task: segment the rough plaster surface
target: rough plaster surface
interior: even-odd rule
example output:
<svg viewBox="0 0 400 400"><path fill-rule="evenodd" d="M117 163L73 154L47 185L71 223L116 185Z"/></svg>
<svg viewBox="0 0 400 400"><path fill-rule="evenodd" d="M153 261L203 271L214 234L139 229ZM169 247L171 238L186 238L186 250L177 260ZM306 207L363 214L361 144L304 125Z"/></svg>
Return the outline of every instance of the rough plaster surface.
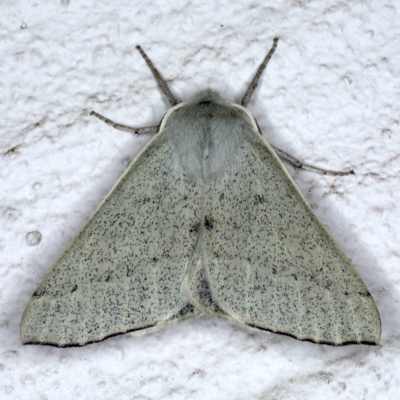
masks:
<svg viewBox="0 0 400 400"><path fill-rule="evenodd" d="M0 397L10 399L186 399L397 399L400 385L400 268L400 145L399 134L400 3L393 1L243 1L239 2L141 1L17 1L0 3L0 303ZM218 320L202 317L140 337L124 335L82 348L59 349L45 346L22 346L19 341L19 322L29 298L55 260L150 137L116 131L87 114L92 109L122 123L138 126L157 124L169 106L135 47L140 43L166 78L175 96L184 101L203 88L212 87L229 100L238 101L275 36L281 37L278 49L248 107L254 114L267 140L307 163L332 169L356 169L356 176L344 177L321 176L287 167L304 194L355 266L374 297L382 318L382 341L380 347L350 346L339 348L300 342L288 337L247 331Z"/></svg>

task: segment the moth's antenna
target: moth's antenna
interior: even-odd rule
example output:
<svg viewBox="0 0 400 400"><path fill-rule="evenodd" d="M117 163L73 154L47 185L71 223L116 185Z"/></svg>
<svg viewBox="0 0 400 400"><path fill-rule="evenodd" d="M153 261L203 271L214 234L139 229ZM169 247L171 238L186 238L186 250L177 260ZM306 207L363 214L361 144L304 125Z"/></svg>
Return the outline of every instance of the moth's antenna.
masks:
<svg viewBox="0 0 400 400"><path fill-rule="evenodd" d="M167 84L153 64L152 62L140 46L139 45L135 47L141 54L147 64L152 72L160 88L166 96L171 105L171 106L175 106L178 102L177 101L174 97L169 89Z"/></svg>
<svg viewBox="0 0 400 400"><path fill-rule="evenodd" d="M257 72L249 86L242 100L241 105L245 106L246 107L252 95L258 84L258 81L262 73L266 67L268 63L276 49L279 38L274 38L273 46L269 52L266 56L259 68Z"/></svg>

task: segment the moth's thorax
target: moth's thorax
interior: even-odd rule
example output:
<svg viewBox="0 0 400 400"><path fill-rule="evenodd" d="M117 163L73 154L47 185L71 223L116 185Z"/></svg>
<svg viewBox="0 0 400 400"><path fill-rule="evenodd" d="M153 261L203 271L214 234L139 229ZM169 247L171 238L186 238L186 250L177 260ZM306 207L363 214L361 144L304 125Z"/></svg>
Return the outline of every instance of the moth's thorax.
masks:
<svg viewBox="0 0 400 400"><path fill-rule="evenodd" d="M217 93L208 90L196 96L192 101L179 106L166 118L164 135L168 136L175 149L186 176L193 181L201 180L208 181L217 179L239 155L240 147L245 139L246 132L252 129L250 122L245 116L241 115L235 107L221 98Z"/></svg>

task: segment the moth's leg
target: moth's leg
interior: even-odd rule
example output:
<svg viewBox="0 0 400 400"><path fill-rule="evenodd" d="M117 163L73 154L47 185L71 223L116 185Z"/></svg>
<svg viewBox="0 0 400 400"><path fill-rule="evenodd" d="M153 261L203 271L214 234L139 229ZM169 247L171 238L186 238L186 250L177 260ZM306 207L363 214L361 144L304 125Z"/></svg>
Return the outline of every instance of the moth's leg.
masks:
<svg viewBox="0 0 400 400"><path fill-rule="evenodd" d="M139 135L142 133L157 129L158 128L157 124L156 126L151 126L139 128L130 127L125 125L119 124L97 113L98 112L91 111L90 115L94 115L95 116L109 125L116 129L123 131L134 133L137 135Z"/></svg>
<svg viewBox="0 0 400 400"><path fill-rule="evenodd" d="M272 145L271 146L275 151L279 157L285 159L291 163L291 164L297 168L307 170L321 174L328 175L337 175L342 176L355 174L356 173L352 170L346 171L333 171L327 170L309 165L301 162L289 154Z"/></svg>

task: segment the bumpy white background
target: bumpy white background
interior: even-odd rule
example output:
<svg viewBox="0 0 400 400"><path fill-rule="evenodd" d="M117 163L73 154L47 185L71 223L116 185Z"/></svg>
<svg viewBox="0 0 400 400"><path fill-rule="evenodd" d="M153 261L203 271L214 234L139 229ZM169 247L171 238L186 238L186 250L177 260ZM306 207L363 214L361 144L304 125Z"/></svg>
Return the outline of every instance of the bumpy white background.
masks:
<svg viewBox="0 0 400 400"><path fill-rule="evenodd" d="M394 0L373 1L300 0L220 2L179 0L166 1L47 1L19 0L0 3L0 398L5 399L321 399L397 399L400 387L400 268L400 103L400 4ZM82 348L61 349L44 346L21 346L19 339L19 322L29 298L51 266L151 135L136 136L115 130L87 114L92 109L122 123L138 126L157 124L169 107L135 46L140 43L154 61L178 99L185 100L208 86L220 92L226 99L238 101L275 36L280 36L279 47L248 107L255 116L267 140L308 163L333 169L355 168L356 176L332 177L287 168L314 209L352 261L376 301L382 320L382 339L380 347L350 346L339 348L302 342L280 335L253 332L204 316L142 337L124 335ZM40 232L42 239L37 245L29 232Z"/></svg>

